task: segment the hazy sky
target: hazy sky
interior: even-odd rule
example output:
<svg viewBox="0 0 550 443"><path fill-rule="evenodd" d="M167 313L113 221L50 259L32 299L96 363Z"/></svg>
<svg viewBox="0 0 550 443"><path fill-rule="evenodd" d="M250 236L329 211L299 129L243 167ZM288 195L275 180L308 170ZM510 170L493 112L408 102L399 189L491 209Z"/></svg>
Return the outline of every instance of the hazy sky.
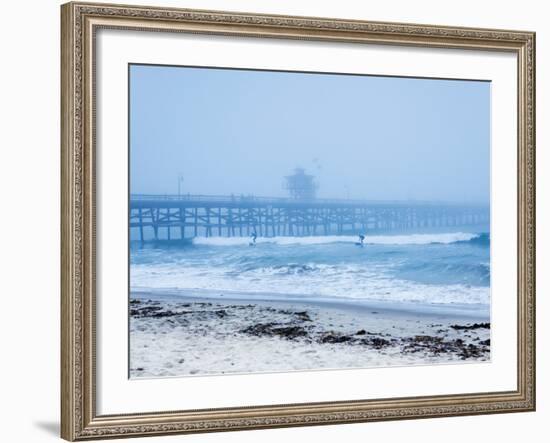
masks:
<svg viewBox="0 0 550 443"><path fill-rule="evenodd" d="M286 196L282 178L299 165L318 178L318 197L343 197L390 200L405 199L488 202L490 165L490 82L481 82L297 73L131 65L130 72L130 155L132 193L177 193L178 173L183 175L182 193L201 194L252 194L260 196Z"/></svg>

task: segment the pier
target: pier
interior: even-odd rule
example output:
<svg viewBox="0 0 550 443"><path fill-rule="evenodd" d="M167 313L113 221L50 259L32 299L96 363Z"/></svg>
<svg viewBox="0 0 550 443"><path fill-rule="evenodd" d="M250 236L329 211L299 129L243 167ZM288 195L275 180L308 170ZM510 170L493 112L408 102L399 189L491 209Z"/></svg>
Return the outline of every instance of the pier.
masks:
<svg viewBox="0 0 550 443"><path fill-rule="evenodd" d="M490 213L488 205L409 201L378 201L339 199L304 199L248 196L176 195L157 195L131 194L129 204L129 224L133 237L143 241L150 239L161 239L174 240L200 236L240 237L249 236L254 232L261 237L288 236L334 235L390 231L417 228L475 225L489 222Z"/></svg>

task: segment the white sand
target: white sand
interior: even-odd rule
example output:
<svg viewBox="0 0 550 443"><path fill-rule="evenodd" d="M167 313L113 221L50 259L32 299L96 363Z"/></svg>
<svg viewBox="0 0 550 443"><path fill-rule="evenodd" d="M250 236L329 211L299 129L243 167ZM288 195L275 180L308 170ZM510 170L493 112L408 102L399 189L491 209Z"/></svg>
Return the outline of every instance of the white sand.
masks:
<svg viewBox="0 0 550 443"><path fill-rule="evenodd" d="M490 338L490 328L481 327L470 330L455 330L450 325L471 325L489 320L481 318L434 310L428 313L399 310L317 303L251 301L241 300L208 300L203 298L159 296L133 292L132 296L130 330L130 377L151 377L325 369L360 368L383 366L436 364L457 362L486 361L490 359L489 344L484 342ZM290 333L298 331L297 336L286 337L279 328L289 328ZM268 331L263 334L254 329L255 326ZM343 337L347 342L333 343Z"/></svg>

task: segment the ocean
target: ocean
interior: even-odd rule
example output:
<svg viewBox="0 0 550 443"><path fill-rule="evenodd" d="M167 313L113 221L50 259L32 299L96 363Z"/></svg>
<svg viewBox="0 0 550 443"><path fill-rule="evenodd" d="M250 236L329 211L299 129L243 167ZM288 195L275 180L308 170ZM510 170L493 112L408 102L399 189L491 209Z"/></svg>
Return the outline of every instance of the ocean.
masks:
<svg viewBox="0 0 550 443"><path fill-rule="evenodd" d="M405 303L422 305L465 306L488 311L490 303L490 237L487 231L468 231L467 226L449 232L433 232L367 235L362 246L358 245L358 236L259 237L253 246L250 238L198 237L185 242L130 243L130 286L133 291L170 292L192 293L196 296L224 296L228 297L341 302L353 303L380 302L391 304Z"/></svg>

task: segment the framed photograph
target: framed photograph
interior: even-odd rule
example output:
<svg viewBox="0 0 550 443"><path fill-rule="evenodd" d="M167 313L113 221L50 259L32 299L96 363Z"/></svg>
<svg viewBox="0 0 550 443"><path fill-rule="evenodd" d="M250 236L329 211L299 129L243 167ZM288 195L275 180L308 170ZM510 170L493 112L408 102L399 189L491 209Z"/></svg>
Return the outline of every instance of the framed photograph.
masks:
<svg viewBox="0 0 550 443"><path fill-rule="evenodd" d="M264 428L527 411L535 409L535 35L531 32L82 3L63 4L62 13L62 437L70 440Z"/></svg>

